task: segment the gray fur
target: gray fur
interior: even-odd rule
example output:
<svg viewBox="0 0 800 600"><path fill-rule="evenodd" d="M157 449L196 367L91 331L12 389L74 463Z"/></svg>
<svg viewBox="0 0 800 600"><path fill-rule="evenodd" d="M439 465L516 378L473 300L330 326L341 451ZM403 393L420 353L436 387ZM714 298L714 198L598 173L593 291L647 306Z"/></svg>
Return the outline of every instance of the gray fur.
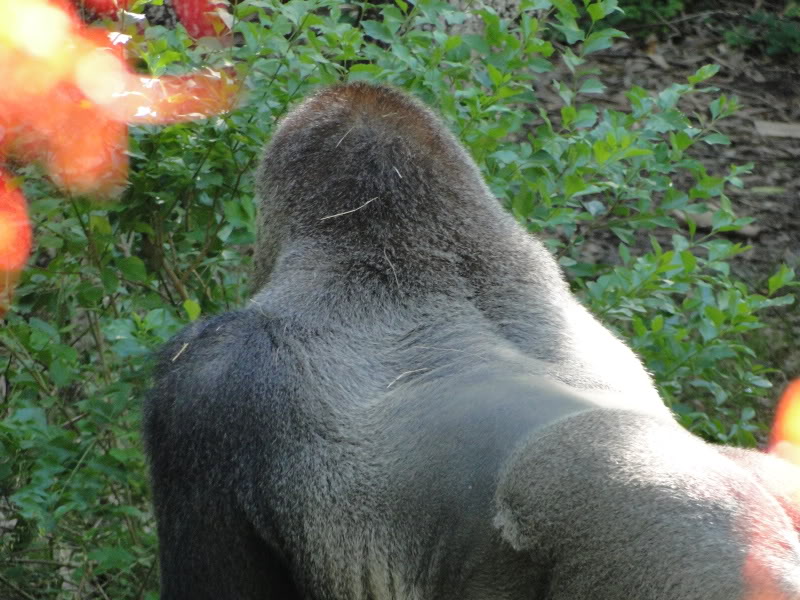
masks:
<svg viewBox="0 0 800 600"><path fill-rule="evenodd" d="M256 293L248 307L191 325L163 349L154 388L145 404L145 433L161 547L162 600L312 600L644 600L743 599L754 589L781 592L773 600L799 597L800 553L790 497L752 472L749 454L725 455L674 424L637 357L575 301L548 251L514 222L491 196L467 153L429 109L394 89L356 84L325 89L296 108L281 122L266 153L259 177L261 239L256 251Z"/></svg>

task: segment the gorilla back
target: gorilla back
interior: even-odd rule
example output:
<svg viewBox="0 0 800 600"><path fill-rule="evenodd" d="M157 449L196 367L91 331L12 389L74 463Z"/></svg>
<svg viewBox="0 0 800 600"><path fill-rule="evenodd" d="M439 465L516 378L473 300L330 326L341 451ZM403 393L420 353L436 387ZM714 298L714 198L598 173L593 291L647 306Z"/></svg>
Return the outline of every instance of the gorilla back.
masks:
<svg viewBox="0 0 800 600"><path fill-rule="evenodd" d="M261 200L255 280L258 290L246 308L191 325L164 348L145 407L145 429L160 542L163 599L422 600L743 599L767 590L775 599L800 597L800 550L789 495L749 471L768 456L721 453L675 425L636 357L572 297L554 260L539 242L525 233L491 197L473 162L443 124L421 104L391 88L354 84L326 88L300 105L281 122L267 150L259 178ZM788 465L769 465L784 476Z"/></svg>

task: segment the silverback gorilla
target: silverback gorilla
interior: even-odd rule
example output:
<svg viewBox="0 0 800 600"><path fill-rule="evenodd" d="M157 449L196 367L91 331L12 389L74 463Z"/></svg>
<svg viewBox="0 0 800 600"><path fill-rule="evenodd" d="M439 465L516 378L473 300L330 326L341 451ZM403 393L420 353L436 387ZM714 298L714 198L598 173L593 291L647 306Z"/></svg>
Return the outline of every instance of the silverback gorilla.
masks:
<svg viewBox="0 0 800 600"><path fill-rule="evenodd" d="M790 486L800 480L792 467L766 455L713 447L676 425L635 355L576 302L549 252L512 220L489 192L471 158L437 117L415 100L394 89L357 83L323 89L282 120L265 154L260 175L260 240L256 253L256 292L248 307L192 324L164 348L145 409L145 432L160 542L162 600L787 600L800 597L800 544Z"/></svg>

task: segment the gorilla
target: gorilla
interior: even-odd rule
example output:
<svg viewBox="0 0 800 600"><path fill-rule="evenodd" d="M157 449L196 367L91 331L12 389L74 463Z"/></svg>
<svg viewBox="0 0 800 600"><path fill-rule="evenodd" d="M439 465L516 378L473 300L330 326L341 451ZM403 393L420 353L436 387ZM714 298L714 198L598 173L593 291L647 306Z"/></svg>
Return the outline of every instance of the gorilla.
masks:
<svg viewBox="0 0 800 600"><path fill-rule="evenodd" d="M636 356L571 295L560 268L541 242L524 231L491 195L471 158L442 122L418 101L390 87L353 83L322 89L283 118L268 146L258 178L260 208L254 294L247 307L189 325L163 349L143 412L160 546L162 600L784 600L800 598L800 545L796 496L800 469L764 454L714 447L677 425Z"/></svg>

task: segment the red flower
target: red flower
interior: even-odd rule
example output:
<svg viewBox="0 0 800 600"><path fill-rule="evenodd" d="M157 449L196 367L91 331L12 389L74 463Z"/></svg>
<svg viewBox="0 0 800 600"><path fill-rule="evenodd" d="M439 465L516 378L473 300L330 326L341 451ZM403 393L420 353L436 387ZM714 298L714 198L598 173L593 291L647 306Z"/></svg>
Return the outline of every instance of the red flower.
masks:
<svg viewBox="0 0 800 600"><path fill-rule="evenodd" d="M65 0L27 0L23 9L13 0L0 0L0 79L3 83L3 93L0 97L0 159L9 155L21 161L36 161L44 164L54 181L69 192L114 197L125 187L127 176L127 123L159 124L191 120L225 112L232 108L239 85L229 73L206 70L182 76L143 77L133 72L124 60L123 46L112 43L107 31L84 27ZM5 308L11 287L28 255L31 242L31 233L22 193L2 177L0 192L0 315ZM85 0L87 4L107 8L114 0Z"/></svg>

